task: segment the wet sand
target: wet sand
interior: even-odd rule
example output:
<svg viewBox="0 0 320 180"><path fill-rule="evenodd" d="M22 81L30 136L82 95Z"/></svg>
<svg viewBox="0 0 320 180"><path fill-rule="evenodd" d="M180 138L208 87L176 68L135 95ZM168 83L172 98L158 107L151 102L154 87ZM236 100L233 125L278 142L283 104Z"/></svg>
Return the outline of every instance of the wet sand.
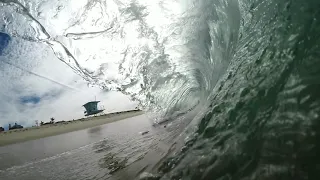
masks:
<svg viewBox="0 0 320 180"><path fill-rule="evenodd" d="M148 118L145 114L140 115L95 127L34 140L0 147L0 179L13 180L54 180L58 179L67 180L113 180L113 176L122 169L140 160L163 139L171 139L171 133L167 133L168 128L158 127L154 127L152 120ZM130 179L134 180L134 176L127 178L123 178L123 180ZM149 131L150 132L142 136L141 132Z"/></svg>
<svg viewBox="0 0 320 180"><path fill-rule="evenodd" d="M193 116L190 115L165 124L154 126L153 121L143 114L141 115L128 118L112 123L107 123L99 126L48 137L0 147L0 165L0 177L9 180L23 180L27 179L40 180L44 179L53 180L57 179L80 180L90 179L101 180L124 180L128 179L132 180L139 179L145 174L151 173L156 175L159 167L166 159L177 152L179 152L184 144L185 135L184 130L189 123ZM143 135L142 132L149 132Z"/></svg>
<svg viewBox="0 0 320 180"><path fill-rule="evenodd" d="M85 118L77 120L64 122L63 123L47 125L36 127L27 128L2 132L0 134L0 146L2 146L21 142L38 139L42 138L61 134L79 130L93 127L117 121L131 117L136 116L143 114L143 111L127 111L124 112L108 114L101 116Z"/></svg>

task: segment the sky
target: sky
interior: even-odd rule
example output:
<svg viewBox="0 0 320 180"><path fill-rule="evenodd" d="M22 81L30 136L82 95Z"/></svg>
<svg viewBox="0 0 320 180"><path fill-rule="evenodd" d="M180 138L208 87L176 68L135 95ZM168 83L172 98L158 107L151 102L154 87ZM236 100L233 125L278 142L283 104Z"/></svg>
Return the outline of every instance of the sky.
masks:
<svg viewBox="0 0 320 180"><path fill-rule="evenodd" d="M176 45L180 43L174 35L178 33L183 33L182 28L173 28L179 21L179 15L184 13L192 3L181 6L181 2L177 0L158 0L154 1L140 0L105 1L71 0L61 1L24 0L17 2L3 3L0 7L0 35L0 126L6 127L10 123L18 123L25 126L31 126L35 124L35 120L47 122L52 116L57 120L69 120L83 117L83 110L82 104L96 99L101 101L100 105L104 106L106 112L111 112L132 109L139 103L130 101L129 97L117 92L107 92L97 87L90 86L60 59L66 62L75 69L79 66L84 70L95 75L103 82L112 82L107 86L111 88L123 87L126 93L134 95L143 102L147 102L143 93L144 88L146 67L156 72L149 81L158 78L158 69L164 74L175 72L175 61L181 63L181 53L179 49L175 53ZM163 44L159 48L159 43L166 44L167 48L165 53L170 55L170 62L173 66L168 66L164 63L165 69L153 68L153 62L162 62ZM161 93L156 92L151 95L158 99L171 99L163 98Z"/></svg>
<svg viewBox="0 0 320 180"><path fill-rule="evenodd" d="M73 72L73 70L55 56L52 50L46 44L39 42L32 42L24 40L20 38L10 38L9 43L5 42L4 34L0 35L0 126L7 128L9 123L13 124L16 122L26 127L35 125L35 120L48 122L52 116L58 121L63 120L70 120L84 117L84 109L82 105L89 101L96 100L101 101L99 106L105 109L105 113L133 109L137 106L137 102L132 102L129 97L117 92L105 91L96 86L88 85L88 83L79 76Z"/></svg>

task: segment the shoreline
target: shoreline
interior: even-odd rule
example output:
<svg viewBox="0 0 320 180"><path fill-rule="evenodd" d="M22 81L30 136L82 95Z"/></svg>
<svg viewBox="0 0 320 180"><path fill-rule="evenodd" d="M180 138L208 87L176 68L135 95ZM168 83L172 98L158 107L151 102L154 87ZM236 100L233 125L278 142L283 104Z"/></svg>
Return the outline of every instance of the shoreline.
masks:
<svg viewBox="0 0 320 180"><path fill-rule="evenodd" d="M12 144L33 140L39 139L43 138L57 135L71 132L80 130L94 127L118 121L143 114L143 111L137 110L131 110L133 111L128 111L112 113L94 117L83 118L81 119L53 124L27 128L12 130L8 131L0 132L0 147Z"/></svg>

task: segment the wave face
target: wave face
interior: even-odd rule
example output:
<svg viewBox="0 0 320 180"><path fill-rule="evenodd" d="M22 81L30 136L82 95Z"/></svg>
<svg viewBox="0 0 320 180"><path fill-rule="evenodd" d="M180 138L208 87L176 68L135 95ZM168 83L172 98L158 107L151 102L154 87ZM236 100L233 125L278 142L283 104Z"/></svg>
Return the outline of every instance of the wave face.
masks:
<svg viewBox="0 0 320 180"><path fill-rule="evenodd" d="M319 157L317 153L320 149L319 139L320 62L319 58L320 26L319 2L315 0L304 1L282 0L265 1L261 0L184 0L180 1L168 0L148 1L144 0L128 1L77 0L63 1L36 1L0 0L5 29L11 36L46 44L52 48L57 58L64 62L90 83L97 84L106 89L120 91L141 102L143 107L159 113L159 121L178 115L197 106L202 108L196 120L196 129L181 152L166 161L159 169L159 175L164 179L314 179L320 176Z"/></svg>

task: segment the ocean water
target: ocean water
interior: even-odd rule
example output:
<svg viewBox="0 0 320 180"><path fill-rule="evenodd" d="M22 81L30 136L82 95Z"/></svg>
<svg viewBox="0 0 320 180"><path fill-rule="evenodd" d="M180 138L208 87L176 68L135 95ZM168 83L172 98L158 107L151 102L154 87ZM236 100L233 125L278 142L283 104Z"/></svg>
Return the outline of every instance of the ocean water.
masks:
<svg viewBox="0 0 320 180"><path fill-rule="evenodd" d="M141 0L129 1L78 0L54 1L0 0L0 11L4 24L4 32L12 37L45 44L50 47L57 57L90 83L99 85L104 89L121 91L140 102L141 106L154 114L155 123L174 122L179 118L189 116L189 111L197 111L197 115L184 119L191 119L187 126L183 126L185 137L183 147L165 158L162 164L145 176L145 179L184 179L189 180L210 179L319 179L320 175L319 113L320 107L320 62L319 58L320 26L320 2L316 0L197 0L158 0L153 1ZM3 51L10 50L10 45Z"/></svg>

